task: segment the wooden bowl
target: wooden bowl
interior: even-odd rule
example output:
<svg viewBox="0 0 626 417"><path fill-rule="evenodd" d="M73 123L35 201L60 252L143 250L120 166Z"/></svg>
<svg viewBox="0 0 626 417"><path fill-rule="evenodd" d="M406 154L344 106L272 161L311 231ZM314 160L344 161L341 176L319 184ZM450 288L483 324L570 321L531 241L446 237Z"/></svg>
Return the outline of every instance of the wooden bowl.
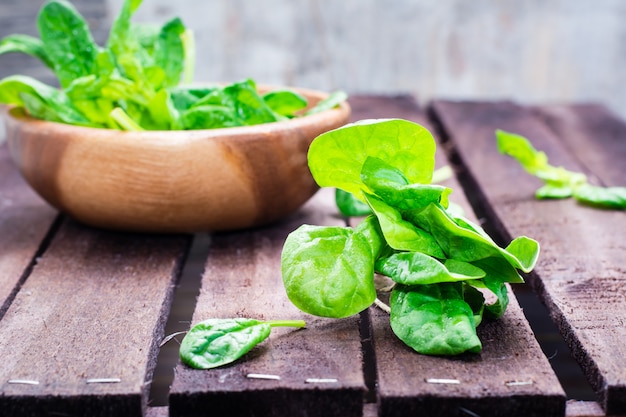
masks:
<svg viewBox="0 0 626 417"><path fill-rule="evenodd" d="M307 166L307 151L312 140L320 134L348 123L350 107L345 101L338 108L286 121L252 126L190 131L155 131L133 132L80 127L33 119L15 107L5 113L8 146L13 160L30 186L51 205L88 225L110 229L164 233L177 232L224 231L248 228L271 223L295 211L318 190ZM327 96L324 92L301 89L292 89L307 97L311 106Z"/></svg>

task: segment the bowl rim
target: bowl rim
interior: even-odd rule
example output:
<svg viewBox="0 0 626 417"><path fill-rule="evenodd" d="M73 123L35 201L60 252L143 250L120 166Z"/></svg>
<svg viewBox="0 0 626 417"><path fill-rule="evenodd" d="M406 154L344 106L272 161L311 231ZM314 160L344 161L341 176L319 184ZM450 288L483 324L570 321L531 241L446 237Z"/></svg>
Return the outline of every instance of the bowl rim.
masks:
<svg viewBox="0 0 626 417"><path fill-rule="evenodd" d="M85 133L88 138L97 132L96 136L116 135L121 137L133 135L137 139L162 139L166 137L170 140L187 140L195 138L204 138L228 136L233 137L267 133L315 124L322 121L332 115L340 118L344 117L351 112L351 107L346 99L336 107L312 114L300 116L290 119L252 125L204 129L176 130L154 130L132 131L95 127L75 125L36 118L26 113L23 108L12 105L4 105L5 109L4 113L5 117L10 117L15 122L48 129L75 134ZM310 97L314 97L322 100L330 95L330 93L320 90L282 85L258 84L257 89L264 91L268 91L276 89L289 89Z"/></svg>

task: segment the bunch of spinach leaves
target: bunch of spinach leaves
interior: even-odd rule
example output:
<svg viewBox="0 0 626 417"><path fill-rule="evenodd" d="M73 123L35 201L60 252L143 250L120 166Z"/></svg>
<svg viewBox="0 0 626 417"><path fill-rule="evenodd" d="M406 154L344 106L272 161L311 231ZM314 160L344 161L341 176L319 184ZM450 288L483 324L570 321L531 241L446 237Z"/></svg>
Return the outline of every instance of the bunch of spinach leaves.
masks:
<svg viewBox="0 0 626 417"><path fill-rule="evenodd" d="M607 209L626 210L626 187L608 187L596 186L589 184L584 174L570 171L562 167L556 167L549 164L547 156L544 152L536 150L528 139L520 135L497 129L496 134L497 144L500 152L517 160L526 171L543 181L544 185L537 190L535 194L538 199L559 198L565 198L572 197L583 204Z"/></svg>
<svg viewBox="0 0 626 417"><path fill-rule="evenodd" d="M134 130L174 130L215 128L259 124L288 119L304 112L307 107L306 97L289 90L273 91L263 95L258 92L254 81L249 79L224 86L193 87L188 84L193 78L195 51L192 32L177 17L160 26L134 23L130 19L143 0L125 0L119 14L113 24L105 48L96 44L85 20L71 4L63 0L51 0L42 7L38 15L37 22L40 38L23 35L12 35L0 40L0 54L12 52L26 53L40 59L56 74L61 88L57 89L26 76L16 75L0 80L0 103L23 107L32 116L46 120L84 126ZM312 113L333 107L345 99L345 93L337 92L307 113Z"/></svg>
<svg viewBox="0 0 626 417"><path fill-rule="evenodd" d="M481 351L482 345L475 331L484 316L499 318L508 305L507 284L524 282L518 271L529 272L535 265L539 251L539 243L525 236L516 238L505 248L501 248L477 225L448 208L451 188L431 184L434 169L435 143L429 131L420 125L400 119L364 120L320 135L312 142L308 156L309 166L316 181L321 187L336 187L367 204L373 213L355 227L302 225L287 237L280 257L284 285L289 298L299 309L314 315L339 318L356 314L370 306L376 300L375 273L387 276L395 282L390 298L390 323L393 331L401 340L418 352L426 354L447 355ZM496 302L486 303L483 291L489 291L495 295Z"/></svg>

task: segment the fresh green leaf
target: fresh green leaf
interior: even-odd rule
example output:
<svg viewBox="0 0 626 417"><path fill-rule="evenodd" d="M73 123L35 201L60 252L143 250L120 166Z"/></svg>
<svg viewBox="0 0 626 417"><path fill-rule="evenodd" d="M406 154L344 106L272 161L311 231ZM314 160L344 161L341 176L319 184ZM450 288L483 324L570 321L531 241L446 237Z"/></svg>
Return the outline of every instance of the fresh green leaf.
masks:
<svg viewBox="0 0 626 417"><path fill-rule="evenodd" d="M313 226L303 225L288 236L284 245L281 258L281 265L283 281L289 299L299 308L307 313L325 317L347 317L358 313L371 305L376 297L374 282L374 263L371 244L362 233L356 233L350 228Z"/></svg>
<svg viewBox="0 0 626 417"><path fill-rule="evenodd" d="M539 252L539 246L537 242L527 237L523 237L513 244L514 253L499 247L487 236L465 228L459 225L439 204L432 203L419 213L412 213L413 217L411 220L428 232L432 234L445 253L447 258L470 262L494 256L500 256L507 260L512 266L525 272L529 272L533 268Z"/></svg>
<svg viewBox="0 0 626 417"><path fill-rule="evenodd" d="M471 280L473 281L464 282L462 287L463 291L463 298L465 302L469 305L474 315L474 323L475 327L478 327L482 321L485 310L485 298L482 292L472 286L474 283L478 283L483 282L480 280Z"/></svg>
<svg viewBox="0 0 626 417"><path fill-rule="evenodd" d="M272 111L286 117L293 117L295 113L305 108L307 104L307 99L302 95L290 90L282 89L277 89L264 94L263 99Z"/></svg>
<svg viewBox="0 0 626 417"><path fill-rule="evenodd" d="M616 209L626 209L626 187L603 187L593 186L589 184L585 184L575 189L574 194L574 198L580 202L585 204L603 208Z"/></svg>
<svg viewBox="0 0 626 417"><path fill-rule="evenodd" d="M443 186L427 184L409 184L408 181L401 172L378 158L372 157L368 157L364 162L361 174L361 179L364 185L368 187L374 194L388 204L402 212L416 210L421 210L431 203L440 203L446 208L448 204L448 196L452 190Z"/></svg>
<svg viewBox="0 0 626 417"><path fill-rule="evenodd" d="M482 345L475 331L474 311L463 298L462 283L441 283L439 284L407 286L403 285L398 285L393 289L390 300L391 313L390 322L393 332L407 345L420 353L432 355L454 355L466 352L480 352Z"/></svg>
<svg viewBox="0 0 626 417"><path fill-rule="evenodd" d="M377 217L373 215L369 215L354 228L355 232L363 236L369 244L371 251L372 259L377 260L388 246L385 240Z"/></svg>
<svg viewBox="0 0 626 417"><path fill-rule="evenodd" d="M416 226L412 223L403 219L399 211L388 205L384 201L373 195L366 194L367 201L373 211L378 218L381 229L388 244L395 250L419 252L442 259L446 257L438 242L432 234Z"/></svg>
<svg viewBox="0 0 626 417"><path fill-rule="evenodd" d="M372 212L369 206L365 203L355 198L353 194L347 192L340 189L336 189L335 199L337 207L342 215L348 217L352 217L365 216L371 214Z"/></svg>
<svg viewBox="0 0 626 417"><path fill-rule="evenodd" d="M508 292L506 284L491 270L484 279L480 280L468 281L466 285L479 289L486 289L492 292L496 296L496 300L494 303L486 305L484 311L485 316L491 319L498 319L503 315L509 303Z"/></svg>
<svg viewBox="0 0 626 417"><path fill-rule="evenodd" d="M497 142L499 151L516 159L525 170L543 181L548 186L539 190L537 197L542 198L563 198L569 196L567 191L587 182L584 174L569 171L562 167L555 167L549 164L548 158L544 152L536 150L532 144L525 137L497 129L496 134Z"/></svg>
<svg viewBox="0 0 626 417"><path fill-rule="evenodd" d="M39 39L26 35L14 34L16 35L10 35L4 38L0 42L0 55L5 53L18 52L33 56L39 59L50 69L54 69L54 65L48 56L44 47L43 42Z"/></svg>
<svg viewBox="0 0 626 417"><path fill-rule="evenodd" d="M210 319L199 323L192 327L182 341L179 352L181 360L189 366L198 369L209 369L229 364L240 358L247 353L254 347L266 339L270 334L271 328L280 326L304 328L305 324L302 320L286 321L274 321L264 322L252 319L239 318L237 319Z"/></svg>
<svg viewBox="0 0 626 417"><path fill-rule="evenodd" d="M398 283L408 285L427 284L431 284L443 282L455 282L465 280L479 279L485 276L485 272L479 268L464 262L452 260L448 260L445 264L430 256L420 252L402 252L395 253L387 257L378 259L375 264L376 273L377 272L387 276Z"/></svg>
<svg viewBox="0 0 626 417"><path fill-rule="evenodd" d="M99 48L94 41L86 21L70 3L60 0L51 0L42 7L38 16L37 23L42 42L46 55L51 63L62 87L68 86L73 80L93 73Z"/></svg>
<svg viewBox="0 0 626 417"><path fill-rule="evenodd" d="M224 88L224 93L227 98L227 105L233 108L236 121L238 125L253 125L278 121L278 116L269 107L258 92L255 83L249 79L243 81L234 83Z"/></svg>
<svg viewBox="0 0 626 417"><path fill-rule="evenodd" d="M369 157L375 157L395 167L412 183L430 183L434 165L435 143L431 133L420 125L402 119L390 119L386 120L368 120L355 123L327 132L317 137L310 146L308 156L309 166L316 182L323 187L335 187L354 194L356 198L363 201L361 173L365 160Z"/></svg>
<svg viewBox="0 0 626 417"><path fill-rule="evenodd" d="M16 75L17 76L10 76L0 80L0 103L22 106L26 107L28 112L35 117L44 117L48 120L87 126L91 124L81 113L76 110L64 92L49 86L34 79L29 77Z"/></svg>
<svg viewBox="0 0 626 417"><path fill-rule="evenodd" d="M186 29L180 18L174 18L165 24L161 30L157 39L154 53L156 65L164 70L165 76L165 86L169 87L175 86L180 82L184 67L185 53L182 36Z"/></svg>
<svg viewBox="0 0 626 417"><path fill-rule="evenodd" d="M180 122L183 129L206 129L230 127L238 125L234 113L232 109L225 106L217 105L206 105L202 106L195 106L185 112L182 113L180 117Z"/></svg>

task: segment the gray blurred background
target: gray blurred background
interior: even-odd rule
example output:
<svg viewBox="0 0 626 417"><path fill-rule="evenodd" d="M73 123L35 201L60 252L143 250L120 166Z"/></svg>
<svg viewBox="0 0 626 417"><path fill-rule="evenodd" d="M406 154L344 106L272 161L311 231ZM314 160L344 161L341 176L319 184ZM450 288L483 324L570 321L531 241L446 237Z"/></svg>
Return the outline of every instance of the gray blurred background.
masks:
<svg viewBox="0 0 626 417"><path fill-rule="evenodd" d="M626 0L243 0L144 0L135 17L136 21L161 23L178 15L195 33L197 48L196 81L231 81L251 77L260 83L283 84L326 90L342 89L350 93L414 93L422 103L431 98L511 99L524 103L580 102L587 101L601 102L626 118L626 70ZM44 0L0 0L0 36L17 33L37 35L35 16ZM76 0L72 2L88 20L99 44L105 43L111 22L121 7L122 0ZM34 59L12 54L0 57L0 76L27 74L52 83L53 76Z"/></svg>

